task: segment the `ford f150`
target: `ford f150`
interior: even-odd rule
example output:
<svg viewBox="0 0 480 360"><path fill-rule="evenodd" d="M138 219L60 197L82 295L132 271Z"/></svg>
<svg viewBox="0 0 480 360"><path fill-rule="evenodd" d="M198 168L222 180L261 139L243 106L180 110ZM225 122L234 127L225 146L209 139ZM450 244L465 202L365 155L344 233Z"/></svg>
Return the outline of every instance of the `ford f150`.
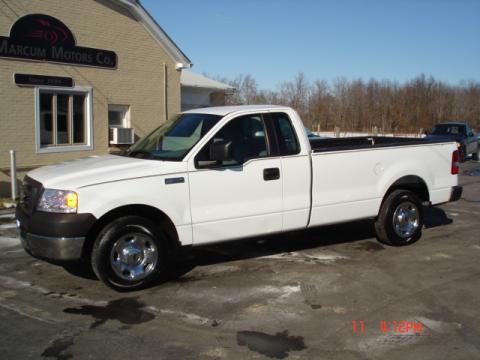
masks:
<svg viewBox="0 0 480 360"><path fill-rule="evenodd" d="M480 147L476 136L470 126L464 122L449 122L445 123L436 124L431 131L426 133L426 139L437 139L442 138L457 142L459 148L461 161L465 161L468 155L471 154L473 159L478 161L479 159Z"/></svg>
<svg viewBox="0 0 480 360"><path fill-rule="evenodd" d="M39 168L28 173L25 178L16 212L18 229L25 251L36 257L57 261L88 259L96 275L109 286L121 290L137 289L150 283L165 271L168 255L177 247L265 235L366 218L374 219L378 240L391 245L406 245L414 242L420 237L423 224L422 205L432 205L458 200L462 190L457 184L459 153L455 142L448 140L372 137L332 139L309 139L299 116L292 108L277 106L236 106L200 109L184 112L164 124L126 150L122 155L93 156Z"/></svg>

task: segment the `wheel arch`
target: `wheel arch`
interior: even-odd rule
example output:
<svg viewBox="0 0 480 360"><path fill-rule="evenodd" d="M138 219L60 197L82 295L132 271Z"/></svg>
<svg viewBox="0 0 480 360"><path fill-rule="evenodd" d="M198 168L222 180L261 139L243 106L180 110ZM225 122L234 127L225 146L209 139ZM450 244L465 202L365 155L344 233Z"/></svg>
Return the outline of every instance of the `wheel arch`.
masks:
<svg viewBox="0 0 480 360"><path fill-rule="evenodd" d="M177 230L171 219L162 211L155 207L143 204L132 204L118 207L107 212L99 218L88 232L87 234L85 243L83 247L82 256L85 259L89 259L94 243L100 231L110 222L122 216L133 215L141 216L151 220L156 224L160 224L167 238L169 252L181 246Z"/></svg>
<svg viewBox="0 0 480 360"><path fill-rule="evenodd" d="M398 190L406 190L410 191L416 195L423 202L430 202L430 196L428 186L426 182L419 176L415 175L407 175L398 179L391 184L387 189L382 198L382 204L391 192Z"/></svg>

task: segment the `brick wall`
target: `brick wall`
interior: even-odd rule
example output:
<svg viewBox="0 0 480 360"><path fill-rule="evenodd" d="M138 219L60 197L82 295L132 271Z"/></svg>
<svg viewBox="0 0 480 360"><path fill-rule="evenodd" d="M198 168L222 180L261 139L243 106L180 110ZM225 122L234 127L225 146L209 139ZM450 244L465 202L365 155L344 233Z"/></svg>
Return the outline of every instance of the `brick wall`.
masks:
<svg viewBox="0 0 480 360"><path fill-rule="evenodd" d="M44 0L40 1L22 0L4 0L0 14L0 36L9 36L10 27L20 17L30 13L43 13L57 18L68 26L76 38L77 45L116 51L118 58L118 66L114 70L81 66L6 59L0 59L0 194L4 183L9 181L6 169L9 167L8 149L17 150L17 162L19 167L34 167L73 158L108 152L108 104L130 105L131 124L135 129L137 135L143 136L165 121L164 69L166 63L167 75L167 101L169 114L180 111L180 72L175 70L175 64L173 60L143 26L126 10L108 1L100 0ZM35 112L34 89L30 87L19 87L12 82L14 72L58 76L65 76L73 78L77 86L93 87L93 150L87 151L41 154L36 154L35 145Z"/></svg>

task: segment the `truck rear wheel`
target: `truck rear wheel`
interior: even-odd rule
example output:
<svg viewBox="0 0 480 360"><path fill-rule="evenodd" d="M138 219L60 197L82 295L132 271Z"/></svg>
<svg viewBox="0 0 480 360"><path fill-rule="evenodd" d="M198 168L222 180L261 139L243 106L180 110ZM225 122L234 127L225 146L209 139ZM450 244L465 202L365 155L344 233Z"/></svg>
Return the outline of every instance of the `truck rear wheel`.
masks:
<svg viewBox="0 0 480 360"><path fill-rule="evenodd" d="M393 190L386 198L382 204L378 217L375 223L375 228L379 241L386 244L396 246L408 245L416 241L420 238L423 225L423 221L422 204L418 197L412 192L404 190Z"/></svg>
<svg viewBox="0 0 480 360"><path fill-rule="evenodd" d="M110 287L122 291L136 290L146 286L156 280L164 270L166 265L165 238L160 229L151 220L137 216L125 216L111 222L99 233L93 247L91 257L92 267L97 277Z"/></svg>
<svg viewBox="0 0 480 360"><path fill-rule="evenodd" d="M467 157L466 148L463 146L462 146L458 149L459 151L459 160L461 163L465 162Z"/></svg>
<svg viewBox="0 0 480 360"><path fill-rule="evenodd" d="M477 148L476 152L473 153L473 160L478 161L479 161L480 151L480 143Z"/></svg>

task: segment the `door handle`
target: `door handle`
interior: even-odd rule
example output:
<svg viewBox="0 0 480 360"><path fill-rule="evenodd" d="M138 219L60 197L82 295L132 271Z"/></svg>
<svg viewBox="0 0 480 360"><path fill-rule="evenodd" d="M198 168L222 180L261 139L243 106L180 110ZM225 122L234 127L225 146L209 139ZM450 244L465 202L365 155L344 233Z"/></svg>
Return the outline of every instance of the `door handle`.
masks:
<svg viewBox="0 0 480 360"><path fill-rule="evenodd" d="M267 181L276 180L280 178L280 172L279 168L268 168L263 170L263 177L265 181Z"/></svg>

